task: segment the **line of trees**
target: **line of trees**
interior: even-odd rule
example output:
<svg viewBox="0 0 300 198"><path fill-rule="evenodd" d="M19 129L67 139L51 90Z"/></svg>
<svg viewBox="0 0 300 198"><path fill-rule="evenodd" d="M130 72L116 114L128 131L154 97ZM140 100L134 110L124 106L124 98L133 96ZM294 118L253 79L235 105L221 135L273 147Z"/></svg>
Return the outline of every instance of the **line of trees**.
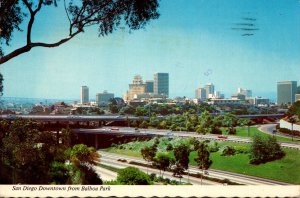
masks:
<svg viewBox="0 0 300 198"><path fill-rule="evenodd" d="M163 117L155 116L150 117L150 121L140 120L142 121L131 121L130 125L134 127L147 128L151 128L166 129L174 131L191 131L203 134L211 133L212 134L222 134L221 127L225 128L227 134L232 134L232 135L236 134L235 126L250 126L251 122L249 119L238 119L233 115L229 113L225 114L226 115L213 116L207 111L203 111L199 117L197 114L190 114L186 112L180 115L175 115L167 116Z"/></svg>
<svg viewBox="0 0 300 198"><path fill-rule="evenodd" d="M167 169L173 172L173 176L177 177L181 179L183 174L188 170L189 166L190 159L189 159L191 151L196 150L197 152L197 156L195 160L202 171L206 170L211 166L212 162L210 159L210 152L208 146L206 142L201 142L195 139L193 140L193 144L189 145L182 143L177 145L172 148L168 147L168 152L159 152L158 149L159 140L157 138L151 146L147 146L141 149L141 154L144 159L152 164L152 166L160 170L160 175L162 178L164 173ZM173 150L174 157L169 153Z"/></svg>

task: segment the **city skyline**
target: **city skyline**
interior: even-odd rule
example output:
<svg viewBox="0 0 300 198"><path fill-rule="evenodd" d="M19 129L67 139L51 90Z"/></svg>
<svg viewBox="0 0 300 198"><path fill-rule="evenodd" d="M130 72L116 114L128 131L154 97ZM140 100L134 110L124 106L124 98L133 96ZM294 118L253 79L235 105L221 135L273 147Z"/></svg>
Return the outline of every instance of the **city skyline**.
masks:
<svg viewBox="0 0 300 198"><path fill-rule="evenodd" d="M159 10L161 14L160 18L152 22L144 29L136 31L129 34L127 29L122 29L106 37L97 38L96 29L90 28L83 34L66 44L54 49L36 49L2 65L0 70L4 77L4 97L60 98L73 99L78 99L78 86L87 85L90 89L90 95L94 96L101 90L108 90L117 96L121 96L126 92L129 81L135 73L140 73L146 79L151 79L153 73L161 72L170 74L170 97L182 96L193 97L195 89L212 81L221 92L228 98L239 87L245 87L253 91L252 95L270 98L274 100L276 96L276 83L280 81L291 80L299 81L300 65L300 2L293 0L272 2L263 0L259 1L242 1L230 0L225 2L217 0L211 1L186 1L177 0L170 2L162 1ZM60 4L58 8L46 8L34 25L33 34L34 40L40 40L53 41L66 33L63 27L68 21ZM247 17L253 17L258 30L251 36L245 36L238 30L237 25L244 22ZM11 47L4 48L7 52L23 43L26 31L15 33ZM48 32L49 27L53 30Z"/></svg>

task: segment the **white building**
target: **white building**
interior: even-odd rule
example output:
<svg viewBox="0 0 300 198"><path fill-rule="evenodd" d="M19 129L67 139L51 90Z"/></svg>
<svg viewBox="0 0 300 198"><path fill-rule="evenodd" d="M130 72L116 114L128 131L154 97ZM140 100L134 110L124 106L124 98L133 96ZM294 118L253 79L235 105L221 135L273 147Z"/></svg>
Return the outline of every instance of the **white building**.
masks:
<svg viewBox="0 0 300 198"><path fill-rule="evenodd" d="M209 83L205 85L206 95L207 100L209 98L211 97L208 97L214 95L214 85L211 83Z"/></svg>
<svg viewBox="0 0 300 198"><path fill-rule="evenodd" d="M195 97L196 99L205 100L206 98L206 90L203 88L199 88L195 90Z"/></svg>

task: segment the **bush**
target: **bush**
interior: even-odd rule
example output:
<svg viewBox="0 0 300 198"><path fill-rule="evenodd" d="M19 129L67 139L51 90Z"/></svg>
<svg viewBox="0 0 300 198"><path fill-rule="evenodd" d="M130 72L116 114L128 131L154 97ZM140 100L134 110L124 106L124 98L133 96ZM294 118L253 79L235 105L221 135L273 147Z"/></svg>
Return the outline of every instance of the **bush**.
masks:
<svg viewBox="0 0 300 198"><path fill-rule="evenodd" d="M226 156L235 155L236 151L232 146L226 146L223 151L222 154L222 156Z"/></svg>
<svg viewBox="0 0 300 198"><path fill-rule="evenodd" d="M209 147L209 151L211 152L215 152L219 151L220 148L217 142L213 142L215 143L213 145Z"/></svg>
<svg viewBox="0 0 300 198"><path fill-rule="evenodd" d="M134 167L126 167L128 168L121 169L118 174L117 181L121 183L119 184L132 185L148 185L152 184L152 182L149 176L145 173Z"/></svg>
<svg viewBox="0 0 300 198"><path fill-rule="evenodd" d="M276 138L274 137L268 137L267 139L263 139L261 136L257 135L256 135L253 137L253 141L251 145L249 159L250 157L250 163L253 164L259 164L264 163L275 160L280 159L285 156L285 154L282 150L280 145L277 142Z"/></svg>
<svg viewBox="0 0 300 198"><path fill-rule="evenodd" d="M222 131L217 127L216 127L212 129L211 134L222 134Z"/></svg>
<svg viewBox="0 0 300 198"><path fill-rule="evenodd" d="M169 143L166 148L166 151L169 151L173 150L173 147L171 143Z"/></svg>
<svg viewBox="0 0 300 198"><path fill-rule="evenodd" d="M234 128L229 128L228 130L228 134L231 135L236 135L236 129Z"/></svg>

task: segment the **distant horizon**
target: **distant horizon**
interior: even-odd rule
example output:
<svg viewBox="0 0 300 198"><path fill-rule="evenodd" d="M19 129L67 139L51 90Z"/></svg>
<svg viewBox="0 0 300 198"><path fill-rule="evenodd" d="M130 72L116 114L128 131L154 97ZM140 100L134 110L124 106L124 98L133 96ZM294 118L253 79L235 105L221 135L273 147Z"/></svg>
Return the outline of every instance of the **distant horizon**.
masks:
<svg viewBox="0 0 300 198"><path fill-rule="evenodd" d="M278 0L274 1L264 0L188 0L160 1L159 13L162 15L156 20L150 21L146 28L131 32L127 27L121 27L112 34L98 38L97 27L87 28L84 34L80 34L68 42L56 48L36 48L1 65L0 71L4 78L4 97L39 98L69 98L79 100L80 96L80 87L84 85L89 86L90 98L95 98L96 93L101 93L106 90L121 98L125 94L135 74L140 74L144 80L153 80L153 74L157 72L169 73L169 96L173 98L178 96L191 98L195 98L195 90L211 81L215 86L215 90L225 94L227 99L240 88L252 90L252 95L267 98L276 101L277 96L277 82L290 79L300 82L300 2L296 0ZM59 40L68 34L68 21L63 8L63 2L59 1L58 7L50 6L44 7L38 15L33 26L32 40L50 42ZM26 42L26 23L22 23L23 32L14 32L11 46L4 46L4 52L10 52ZM245 31L241 24L249 23L248 18L254 19L250 24L256 28L251 33Z"/></svg>

